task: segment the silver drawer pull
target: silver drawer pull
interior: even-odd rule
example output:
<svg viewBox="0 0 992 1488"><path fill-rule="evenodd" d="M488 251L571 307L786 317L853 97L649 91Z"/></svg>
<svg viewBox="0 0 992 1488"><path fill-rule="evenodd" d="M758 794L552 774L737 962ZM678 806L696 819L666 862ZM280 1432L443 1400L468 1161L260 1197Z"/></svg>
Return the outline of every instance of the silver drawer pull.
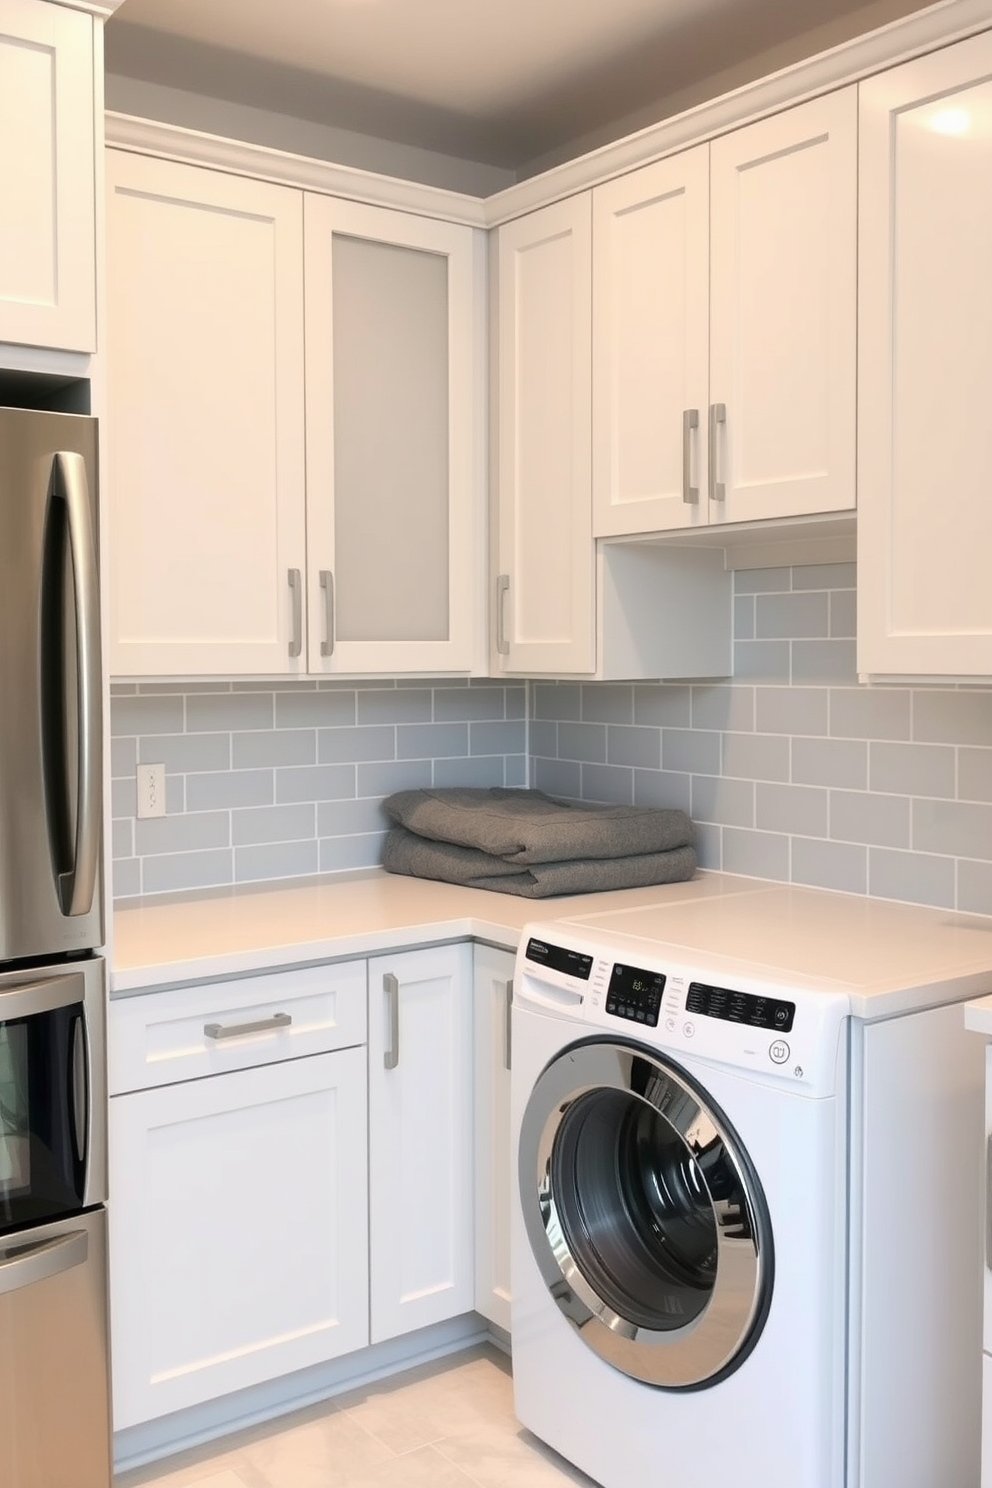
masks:
<svg viewBox="0 0 992 1488"><path fill-rule="evenodd" d="M699 409L693 408L682 411L682 499L685 504L698 503L699 495L699 487L691 485L691 459L693 431L698 430L699 420Z"/></svg>
<svg viewBox="0 0 992 1488"><path fill-rule="evenodd" d="M718 431L721 426L726 427L726 405L722 403L710 404L709 415L709 449L708 453L709 469L709 495L711 500L722 501L726 500L726 487L725 482L718 480Z"/></svg>
<svg viewBox="0 0 992 1488"><path fill-rule="evenodd" d="M292 1024L292 1015L280 1012L267 1018L233 1025L224 1025L217 1023L204 1024L204 1033L207 1038L219 1040L260 1032L269 1032L288 1027Z"/></svg>
<svg viewBox="0 0 992 1488"><path fill-rule="evenodd" d="M399 1010L399 980L392 972L383 975L383 989L386 1000L389 1044L384 1051L383 1061L385 1070L393 1070L398 1067L400 1051L399 1043L400 1037Z"/></svg>
<svg viewBox="0 0 992 1488"><path fill-rule="evenodd" d="M505 981L504 992L504 1067L508 1072L511 1068L512 1025L513 980L512 978Z"/></svg>

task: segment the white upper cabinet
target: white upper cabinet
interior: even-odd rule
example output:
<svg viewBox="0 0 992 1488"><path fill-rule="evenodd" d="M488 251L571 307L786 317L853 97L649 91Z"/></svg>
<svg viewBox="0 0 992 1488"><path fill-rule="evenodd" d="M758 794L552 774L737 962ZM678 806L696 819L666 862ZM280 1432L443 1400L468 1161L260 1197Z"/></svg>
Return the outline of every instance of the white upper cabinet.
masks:
<svg viewBox="0 0 992 1488"><path fill-rule="evenodd" d="M86 352L96 347L94 150L95 146L93 21L90 16L41 0L0 0L0 172L0 342Z"/></svg>
<svg viewBox="0 0 992 1488"><path fill-rule="evenodd" d="M591 212L588 192L501 226L498 235L498 313L499 523L496 592L496 648L502 668L510 672L590 672L595 664L595 555L591 529L590 421L591 353Z"/></svg>
<svg viewBox="0 0 992 1488"><path fill-rule="evenodd" d="M840 511L855 505L857 90L851 87L784 111L594 190L594 530L599 537Z"/></svg>
<svg viewBox="0 0 992 1488"><path fill-rule="evenodd" d="M855 507L857 191L857 93L853 87L807 103L717 139L711 145L711 287L709 520L733 522L838 511Z"/></svg>
<svg viewBox="0 0 992 1488"><path fill-rule="evenodd" d="M869 79L861 85L859 327L858 669L865 674L992 676L992 587L988 578L992 546L992 443L989 414L992 390L992 36L986 33Z"/></svg>
<svg viewBox="0 0 992 1488"><path fill-rule="evenodd" d="M110 670L115 675L294 675L342 672L469 671L484 664L484 246L471 228L339 201L214 170L115 151L109 157L110 492L112 569Z"/></svg>
<svg viewBox="0 0 992 1488"><path fill-rule="evenodd" d="M204 169L113 151L108 153L108 287L110 619L109 663L112 674L294 673L306 670L303 642L305 572L302 200L296 191Z"/></svg>
<svg viewBox="0 0 992 1488"><path fill-rule="evenodd" d="M485 488L482 324L484 252L472 228L310 194L305 203L309 671L313 672L466 671L479 665L484 639L483 541Z"/></svg>
<svg viewBox="0 0 992 1488"><path fill-rule="evenodd" d="M591 507L592 413L592 217L590 192L529 214L500 228L498 300L499 535L494 595L495 666L504 673L584 675L604 679L727 675L731 664L731 578L717 549L687 551L646 544L595 543ZM648 437L637 444L631 465L662 471L673 464L662 443ZM637 340L638 294L628 295L621 272L615 279L616 298L628 337ZM649 309L656 322L679 323L678 291L661 290ZM678 347L663 364L681 407L685 370ZM640 399L644 388L634 370L614 380L624 396ZM653 230L644 219L630 234L651 237ZM646 427L653 422L646 402L636 403ZM662 508L671 498L665 493L656 499ZM669 230L664 221L655 237Z"/></svg>
<svg viewBox="0 0 992 1488"><path fill-rule="evenodd" d="M708 517L700 425L708 400L709 284L709 146L703 145L642 168L597 188L593 192L594 269L593 304L593 464L594 532L598 536L657 531L706 523Z"/></svg>

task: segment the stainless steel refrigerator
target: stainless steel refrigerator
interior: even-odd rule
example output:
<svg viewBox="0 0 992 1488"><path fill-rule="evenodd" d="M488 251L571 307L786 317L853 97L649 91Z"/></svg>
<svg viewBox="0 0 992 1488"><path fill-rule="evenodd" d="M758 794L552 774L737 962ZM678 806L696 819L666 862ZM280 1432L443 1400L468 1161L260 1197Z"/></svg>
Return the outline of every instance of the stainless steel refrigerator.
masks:
<svg viewBox="0 0 992 1488"><path fill-rule="evenodd" d="M102 710L95 420L81 416L0 408L0 1484L5 1488L107 1488L111 1478L107 1340L105 964L96 951L104 942L102 867Z"/></svg>

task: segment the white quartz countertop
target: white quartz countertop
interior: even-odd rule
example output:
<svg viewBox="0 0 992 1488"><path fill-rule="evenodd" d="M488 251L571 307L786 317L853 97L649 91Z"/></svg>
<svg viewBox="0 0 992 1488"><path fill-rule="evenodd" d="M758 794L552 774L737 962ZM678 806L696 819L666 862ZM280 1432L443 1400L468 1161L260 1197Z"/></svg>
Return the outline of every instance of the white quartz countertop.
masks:
<svg viewBox="0 0 992 1488"><path fill-rule="evenodd" d="M887 1017L937 1003L973 999L986 1023L967 1022L992 1036L992 919L706 871L681 884L536 900L373 871L280 885L242 887L131 904L115 911L111 952L111 991L120 996L163 986L470 937L514 949L527 922L559 922L566 938L569 924L602 935L605 949L615 934L629 946L639 940L652 955L698 966L706 976L767 975L770 980L820 985L845 996L855 1017Z"/></svg>
<svg viewBox="0 0 992 1488"><path fill-rule="evenodd" d="M481 939L514 950L527 921L712 896L751 886L758 881L723 874L700 874L685 883L537 900L371 870L284 885L251 886L137 902L114 910L111 955L111 993L120 994L181 982L465 938Z"/></svg>

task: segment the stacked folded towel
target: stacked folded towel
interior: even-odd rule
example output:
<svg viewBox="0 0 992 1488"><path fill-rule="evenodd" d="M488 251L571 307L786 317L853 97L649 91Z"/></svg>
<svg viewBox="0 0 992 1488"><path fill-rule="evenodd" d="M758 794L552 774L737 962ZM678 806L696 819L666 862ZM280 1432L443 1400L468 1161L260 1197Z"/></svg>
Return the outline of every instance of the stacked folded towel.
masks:
<svg viewBox="0 0 992 1488"><path fill-rule="evenodd" d="M382 806L394 824L384 842L383 865L388 871L537 898L673 882L691 879L696 867L691 821L681 810L567 802L530 789L454 787L401 791L387 798Z"/></svg>

